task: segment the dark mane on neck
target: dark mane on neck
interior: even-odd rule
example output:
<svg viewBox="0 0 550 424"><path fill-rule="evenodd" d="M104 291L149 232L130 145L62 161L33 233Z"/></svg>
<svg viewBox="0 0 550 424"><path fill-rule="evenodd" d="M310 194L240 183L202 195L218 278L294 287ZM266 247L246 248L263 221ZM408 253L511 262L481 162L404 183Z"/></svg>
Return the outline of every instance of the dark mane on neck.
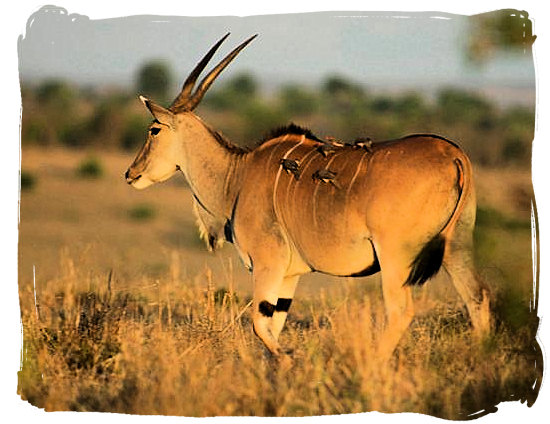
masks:
<svg viewBox="0 0 550 424"><path fill-rule="evenodd" d="M220 133L208 127L207 128L211 135L215 138L217 142L231 153L240 154L246 154L249 150L236 145L232 143Z"/></svg>
<svg viewBox="0 0 550 424"><path fill-rule="evenodd" d="M308 129L292 123L273 129L257 143L257 144L250 148L245 148L236 145L231 142L220 133L205 125L208 130L218 143L232 153L239 154L245 154L268 141L285 135L305 135L307 139L323 142L323 140L319 138Z"/></svg>
<svg viewBox="0 0 550 424"><path fill-rule="evenodd" d="M258 144L258 146L263 144L268 141L272 139L286 135L305 135L309 139L321 142L323 141L314 134L308 129L297 125L291 122L290 124L283 126L278 127L270 131Z"/></svg>

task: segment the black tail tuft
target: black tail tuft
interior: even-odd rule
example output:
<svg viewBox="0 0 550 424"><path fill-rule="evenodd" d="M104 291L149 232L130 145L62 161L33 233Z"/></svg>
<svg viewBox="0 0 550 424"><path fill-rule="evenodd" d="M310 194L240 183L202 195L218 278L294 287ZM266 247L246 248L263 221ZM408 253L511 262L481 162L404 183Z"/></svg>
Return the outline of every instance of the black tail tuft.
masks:
<svg viewBox="0 0 550 424"><path fill-rule="evenodd" d="M404 286L412 286L416 285L421 286L438 272L442 264L445 247L445 238L440 234L438 234L426 243L411 264L411 271L407 279L404 284Z"/></svg>

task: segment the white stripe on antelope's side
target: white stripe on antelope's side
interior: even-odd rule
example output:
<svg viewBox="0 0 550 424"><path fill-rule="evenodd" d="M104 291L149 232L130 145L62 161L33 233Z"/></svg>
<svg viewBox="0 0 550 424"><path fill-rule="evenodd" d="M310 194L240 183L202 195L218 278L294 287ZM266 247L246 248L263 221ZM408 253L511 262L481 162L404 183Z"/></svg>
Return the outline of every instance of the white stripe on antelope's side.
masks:
<svg viewBox="0 0 550 424"><path fill-rule="evenodd" d="M313 194L312 203L313 201L312 210L312 218L313 226L316 231L320 229L318 228L317 215L317 195L318 191L322 184L320 181L317 181L316 184ZM336 158L338 154L339 153L334 153L323 168L321 169L328 170L329 170L331 164Z"/></svg>
<svg viewBox="0 0 550 424"><path fill-rule="evenodd" d="M306 153L303 157L299 159L300 163L300 174L302 178L306 174L306 170L308 166L314 158L316 153L317 153L315 149L312 149ZM286 203L289 204L289 196L293 202L299 201L301 199L296 199L296 189L298 186L299 181L293 178L289 179L289 183L287 187L286 198ZM310 155L313 158L308 162L306 161ZM292 189L292 194L289 193Z"/></svg>
<svg viewBox="0 0 550 424"><path fill-rule="evenodd" d="M371 153L367 152L364 152L360 159L359 164L358 162L357 168L350 182L346 191L346 201L348 201L349 195L358 175L360 175L359 174L361 170L361 166L365 157Z"/></svg>
<svg viewBox="0 0 550 424"><path fill-rule="evenodd" d="M276 195L278 188L280 177L283 170L281 166L279 166L275 179L273 191L273 197L272 201L275 212L277 215L277 210ZM300 142L289 148L282 158L278 159L277 163L279 163L280 159L288 159L291 153L304 143L306 139L305 135L302 135Z"/></svg>

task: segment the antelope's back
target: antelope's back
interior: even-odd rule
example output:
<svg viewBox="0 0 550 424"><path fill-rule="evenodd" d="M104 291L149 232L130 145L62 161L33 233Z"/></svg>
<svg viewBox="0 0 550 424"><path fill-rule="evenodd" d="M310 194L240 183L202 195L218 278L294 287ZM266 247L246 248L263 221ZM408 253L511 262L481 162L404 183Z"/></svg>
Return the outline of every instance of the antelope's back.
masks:
<svg viewBox="0 0 550 424"><path fill-rule="evenodd" d="M377 236L411 238L411 244L421 244L441 230L454 210L459 194L457 169L454 158L465 155L455 144L434 136L418 136L373 144L372 148L345 146L337 148L326 156L319 149L321 143L303 136L292 135L269 141L254 151L249 165L257 196L267 203L304 258L317 269L326 258L315 259L327 250L346 256L345 263L354 262L350 269L329 271L338 274L348 274L359 272L367 266L373 254L371 240ZM280 159L290 159L299 163L299 175L284 170ZM330 171L330 178L323 181L315 176L318 171ZM337 263L334 268L342 268Z"/></svg>

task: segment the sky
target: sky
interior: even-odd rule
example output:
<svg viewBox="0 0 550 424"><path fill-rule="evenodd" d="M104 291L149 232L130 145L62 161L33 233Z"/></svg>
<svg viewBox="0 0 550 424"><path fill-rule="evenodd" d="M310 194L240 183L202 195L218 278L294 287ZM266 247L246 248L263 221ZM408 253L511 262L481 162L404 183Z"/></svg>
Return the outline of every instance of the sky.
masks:
<svg viewBox="0 0 550 424"><path fill-rule="evenodd" d="M534 102L535 72L531 51L490 60L483 66L476 66L465 60L465 47L470 29L468 17L451 13L328 12L247 16L189 17L170 15L140 15L103 19L92 19L75 11L53 6L46 6L31 15L19 42L20 75L23 82L34 82L50 78L63 78L80 85L133 85L137 70L147 60L162 59L168 64L177 78L182 80L212 44L228 31L232 34L219 51L218 58L252 34L260 35L231 65L231 73L252 72L267 90L284 83L317 84L329 75L338 74L352 79L363 85L383 89L413 88L430 90L441 86L452 85L490 88L496 86L530 92L529 101Z"/></svg>

